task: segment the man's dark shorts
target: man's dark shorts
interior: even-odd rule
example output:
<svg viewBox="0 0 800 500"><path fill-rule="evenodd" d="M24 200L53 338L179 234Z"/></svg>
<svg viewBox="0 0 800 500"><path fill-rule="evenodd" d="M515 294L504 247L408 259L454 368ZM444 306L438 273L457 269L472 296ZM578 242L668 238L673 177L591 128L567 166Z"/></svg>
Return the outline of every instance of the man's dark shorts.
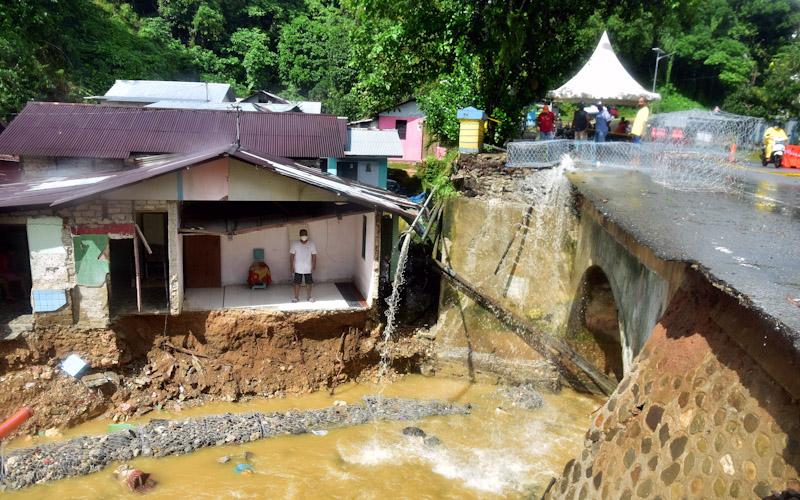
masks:
<svg viewBox="0 0 800 500"><path fill-rule="evenodd" d="M306 274L294 273L293 283L298 285L302 284L309 285L313 284L312 274Z"/></svg>

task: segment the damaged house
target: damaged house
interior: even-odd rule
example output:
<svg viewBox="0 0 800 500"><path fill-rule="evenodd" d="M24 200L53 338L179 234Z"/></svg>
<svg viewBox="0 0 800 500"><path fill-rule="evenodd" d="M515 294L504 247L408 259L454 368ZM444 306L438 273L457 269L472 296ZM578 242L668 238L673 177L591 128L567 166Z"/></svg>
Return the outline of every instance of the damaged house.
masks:
<svg viewBox="0 0 800 500"><path fill-rule="evenodd" d="M411 218L417 206L380 188L321 171L336 158L348 159L346 122L331 115L292 113L239 113L231 111L165 109L30 102L0 137L0 154L16 155L20 158L21 180L0 185L0 255L7 269L2 291L12 297L4 302L0 322L12 332L42 323L78 324L94 327L107 325L113 316L125 314L155 314L242 308L347 310L372 307L377 297L380 263L389 261L399 217ZM289 249L301 229L307 229L318 250L313 302L292 303ZM254 261L262 261L270 267L272 284L255 290L248 285L248 270ZM373 164L385 167L384 149L362 147ZM377 171L370 178L376 186L386 177Z"/></svg>

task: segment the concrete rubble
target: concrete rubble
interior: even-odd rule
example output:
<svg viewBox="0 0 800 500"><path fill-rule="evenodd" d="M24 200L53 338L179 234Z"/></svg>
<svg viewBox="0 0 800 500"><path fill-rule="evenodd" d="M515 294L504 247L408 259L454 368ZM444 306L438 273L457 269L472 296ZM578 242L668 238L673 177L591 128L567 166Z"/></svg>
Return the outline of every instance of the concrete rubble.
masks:
<svg viewBox="0 0 800 500"><path fill-rule="evenodd" d="M85 475L102 470L115 461L127 461L139 456L158 457L186 454L205 447L242 444L279 435L307 433L314 429L342 427L364 424L374 420L411 421L434 415L463 415L469 413L470 406L434 400L417 400L364 396L362 404L335 406L317 410L213 415L179 421L155 419L145 425L101 436L85 436L65 441L16 450L5 456L4 467L5 473L0 481L0 489L14 490L41 483L73 476Z"/></svg>

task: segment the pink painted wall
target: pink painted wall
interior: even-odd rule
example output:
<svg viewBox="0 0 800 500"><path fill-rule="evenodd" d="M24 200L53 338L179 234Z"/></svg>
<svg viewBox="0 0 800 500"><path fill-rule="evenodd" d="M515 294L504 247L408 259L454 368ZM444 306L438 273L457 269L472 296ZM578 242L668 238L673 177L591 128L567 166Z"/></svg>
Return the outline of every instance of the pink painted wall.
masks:
<svg viewBox="0 0 800 500"><path fill-rule="evenodd" d="M194 200L222 200L228 197L229 193L229 170L228 166L229 162L227 158L219 158L181 171L180 175L183 175L183 199L187 201Z"/></svg>
<svg viewBox="0 0 800 500"><path fill-rule="evenodd" d="M390 158L389 161L417 162L422 160L423 142L423 118L407 116L385 116L381 115L378 119L378 128L382 130L389 129L395 129L397 120L407 120L406 139L401 139L404 153L402 159L396 158Z"/></svg>

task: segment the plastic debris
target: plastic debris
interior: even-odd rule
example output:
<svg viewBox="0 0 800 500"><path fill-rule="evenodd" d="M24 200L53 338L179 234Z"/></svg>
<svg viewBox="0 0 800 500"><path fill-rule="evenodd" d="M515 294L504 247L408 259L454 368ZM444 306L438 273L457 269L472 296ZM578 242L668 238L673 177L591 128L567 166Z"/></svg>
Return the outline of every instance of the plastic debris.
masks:
<svg viewBox="0 0 800 500"><path fill-rule="evenodd" d="M329 431L327 430L321 429L323 430L311 430L311 433L316 436L323 436L327 435Z"/></svg>
<svg viewBox="0 0 800 500"><path fill-rule="evenodd" d="M82 370L88 366L86 362L76 354L71 354L61 362L61 368L72 377L76 377Z"/></svg>
<svg viewBox="0 0 800 500"><path fill-rule="evenodd" d="M49 428L44 431L44 436L48 438L59 438L63 437L62 433L56 428Z"/></svg>
<svg viewBox="0 0 800 500"><path fill-rule="evenodd" d="M157 483L150 476L150 474L138 469L132 467L127 464L122 464L114 472L114 474L120 483L128 487L129 490L133 492L139 492L148 490L154 488Z"/></svg>
<svg viewBox="0 0 800 500"><path fill-rule="evenodd" d="M251 464L243 463L237 463L235 467L235 472L241 474L252 474L254 471L253 467Z"/></svg>

